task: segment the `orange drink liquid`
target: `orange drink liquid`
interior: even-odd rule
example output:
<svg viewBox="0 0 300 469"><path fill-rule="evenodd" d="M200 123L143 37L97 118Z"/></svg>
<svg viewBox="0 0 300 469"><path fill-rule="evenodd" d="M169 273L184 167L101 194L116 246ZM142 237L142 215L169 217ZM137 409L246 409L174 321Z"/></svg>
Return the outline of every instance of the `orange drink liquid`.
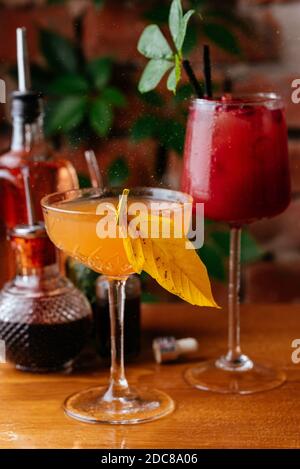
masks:
<svg viewBox="0 0 300 469"><path fill-rule="evenodd" d="M120 235L120 228L116 223L116 211L119 200L117 197L106 197L79 201L67 200L52 205L52 207L44 210L44 215L48 234L53 243L68 255L76 259L89 267L95 271L111 277L119 278L127 276L135 272L128 259L124 248L123 239ZM176 210L183 214L182 204L175 202L159 200L150 200L146 198L140 198L132 196L128 200L128 209L130 212L130 205L135 202L143 203L148 210L149 217L151 217L151 209L153 202L163 205L164 208L159 212L160 221L165 216L169 216L173 217ZM102 217L106 218L107 223L111 223L116 225L116 237L102 237L98 230ZM99 209L101 204L101 214ZM130 215L128 219L130 222Z"/></svg>

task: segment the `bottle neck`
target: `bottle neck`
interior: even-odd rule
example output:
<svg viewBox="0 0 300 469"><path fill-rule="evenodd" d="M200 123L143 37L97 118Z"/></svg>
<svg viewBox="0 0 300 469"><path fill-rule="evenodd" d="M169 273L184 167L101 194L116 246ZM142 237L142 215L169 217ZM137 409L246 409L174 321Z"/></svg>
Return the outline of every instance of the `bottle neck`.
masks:
<svg viewBox="0 0 300 469"><path fill-rule="evenodd" d="M13 126L12 139L11 150L18 152L33 153L34 151L41 152L41 156L46 149L46 145L44 137L43 128L43 119L40 115L34 122L30 123L26 123L23 118L19 117L13 117Z"/></svg>
<svg viewBox="0 0 300 469"><path fill-rule="evenodd" d="M30 294L30 296L43 297L55 294L62 294L70 288L70 283L66 278L60 275L58 263L53 264L40 267L26 266L18 266L16 275L11 283L9 287L11 292L19 293L21 292Z"/></svg>
<svg viewBox="0 0 300 469"><path fill-rule="evenodd" d="M21 276L42 275L46 270L55 274L58 274L59 270L56 255L56 250L44 231L38 235L38 224L31 229L36 229L36 236L31 236L29 235L22 237L18 231L22 230L22 227L16 227L11 235L11 240L15 253L17 275Z"/></svg>
<svg viewBox="0 0 300 469"><path fill-rule="evenodd" d="M44 266L37 267L24 265L18 262L17 263L16 275L19 279L26 277L26 278L35 277L39 278L41 280L49 280L52 278L57 278L60 274L58 264L56 263Z"/></svg>

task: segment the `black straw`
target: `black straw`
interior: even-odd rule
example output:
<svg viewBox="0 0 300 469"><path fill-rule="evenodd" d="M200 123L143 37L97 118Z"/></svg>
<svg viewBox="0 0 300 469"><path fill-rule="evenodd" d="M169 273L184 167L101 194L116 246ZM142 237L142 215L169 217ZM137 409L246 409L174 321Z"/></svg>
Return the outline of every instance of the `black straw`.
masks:
<svg viewBox="0 0 300 469"><path fill-rule="evenodd" d="M203 91L201 86L197 79L191 66L189 61L187 60L183 60L183 65L184 69L193 88L197 97L199 98L203 98Z"/></svg>
<svg viewBox="0 0 300 469"><path fill-rule="evenodd" d="M204 76L204 94L206 98L212 98L212 88L211 71L210 50L209 46L206 43L203 47L203 64L204 70L203 68Z"/></svg>

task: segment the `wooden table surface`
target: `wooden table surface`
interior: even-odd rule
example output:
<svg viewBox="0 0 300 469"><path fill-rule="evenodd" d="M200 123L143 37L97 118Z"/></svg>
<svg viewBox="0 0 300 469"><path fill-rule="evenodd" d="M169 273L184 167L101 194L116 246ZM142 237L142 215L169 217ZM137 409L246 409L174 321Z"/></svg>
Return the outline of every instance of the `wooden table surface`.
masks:
<svg viewBox="0 0 300 469"><path fill-rule="evenodd" d="M183 373L186 368L197 361L219 355L224 349L226 342L226 314L225 310L201 309L179 304L156 304L143 307L143 324L145 343L143 355L139 360L128 365L128 378L132 381L142 380L146 384L165 390L176 401L176 408L173 414L155 422L129 426L94 425L81 423L65 416L61 406L64 399L69 394L89 386L106 382L108 375L107 368L74 375L53 374L49 375L37 375L15 371L10 365L0 365L0 448L214 448L218 447L225 448L277 448L300 447L300 366L291 362L291 341L300 336L300 306L280 305L245 305L242 309L242 340L244 352L264 362L272 361L287 371L288 381L278 389L247 396L222 395L195 390L184 382ZM179 363L159 366L154 363L150 349L151 337L159 335L175 334L176 338L194 336L200 340L200 350L193 359Z"/></svg>

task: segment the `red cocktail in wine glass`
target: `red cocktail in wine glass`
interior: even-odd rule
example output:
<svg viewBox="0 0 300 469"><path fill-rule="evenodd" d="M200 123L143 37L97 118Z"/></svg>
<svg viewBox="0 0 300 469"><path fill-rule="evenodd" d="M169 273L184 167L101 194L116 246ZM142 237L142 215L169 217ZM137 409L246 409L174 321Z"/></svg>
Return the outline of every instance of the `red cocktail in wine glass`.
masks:
<svg viewBox="0 0 300 469"><path fill-rule="evenodd" d="M256 363L241 352L239 322L240 250L241 226L266 217L272 217L282 212L290 203L290 180L286 124L282 101L278 95L271 94L257 94L238 98L227 96L217 99L197 99L192 102L190 109L186 135L182 189L192 195L195 203L200 202L205 203L205 214L208 218L229 224L231 232L229 276L229 333L227 354L217 359L205 362L187 371L186 378L191 384L200 389L222 392L232 392L245 394L272 388L281 384L285 378L284 373Z"/></svg>

